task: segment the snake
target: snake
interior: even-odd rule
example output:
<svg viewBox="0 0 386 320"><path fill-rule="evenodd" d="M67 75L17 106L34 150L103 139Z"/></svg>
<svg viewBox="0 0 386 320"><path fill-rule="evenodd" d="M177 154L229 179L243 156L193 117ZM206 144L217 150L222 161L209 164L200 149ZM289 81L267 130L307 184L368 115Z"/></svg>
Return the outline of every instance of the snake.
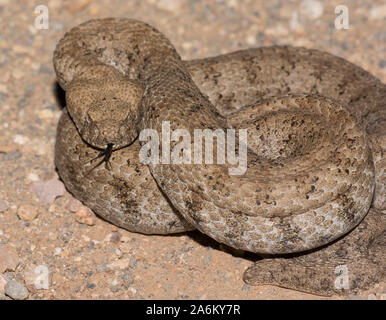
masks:
<svg viewBox="0 0 386 320"><path fill-rule="evenodd" d="M300 257L305 254L317 270L314 256L324 261L330 256L325 253L338 245L345 248L362 238L372 243L378 243L377 252L383 247L385 225L382 212L386 208L385 185L386 107L386 85L358 66L326 52L301 47L277 46L247 49L213 57L186 61L182 59L166 36L149 24L129 18L107 18L90 20L70 29L56 45L53 61L58 82L65 92L66 107L59 121L55 149L55 163L60 177L69 191L102 218L129 231L147 234L172 234L196 229L222 244L272 258L258 262L244 274L246 283L269 283L323 294L335 292L329 272L312 271L316 280L310 286L310 271L299 274L297 270L311 270ZM178 161L141 161L139 155L149 141L140 137L147 129L169 139L169 145L159 144L156 151L168 160L171 150ZM195 152L193 138L197 130L212 134L214 162L192 162L193 155L186 156L184 147ZM234 155L245 153L246 162L243 173L231 174L236 164L221 158L221 152L227 150L219 132L233 132L235 143ZM366 280L360 273L354 287L362 289L381 279ZM358 250L348 250L341 258L360 261ZM358 235L358 225L364 225L368 219L368 227ZM385 267L382 260L374 268L379 271ZM205 153L200 154L203 160L209 151L203 147ZM369 250L364 251L365 259L369 259ZM169 125L169 131L163 131L165 123ZM365 274L375 270L369 267ZM383 279L383 271L377 274ZM276 275L274 265L279 267Z"/></svg>

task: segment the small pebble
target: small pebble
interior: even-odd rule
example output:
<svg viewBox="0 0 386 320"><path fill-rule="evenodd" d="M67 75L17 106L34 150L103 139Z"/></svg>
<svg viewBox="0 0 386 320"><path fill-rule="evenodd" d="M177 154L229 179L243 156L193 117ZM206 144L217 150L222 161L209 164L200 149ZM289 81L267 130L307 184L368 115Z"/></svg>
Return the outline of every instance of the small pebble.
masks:
<svg viewBox="0 0 386 320"><path fill-rule="evenodd" d="M8 202L4 200L0 200L0 212L4 212L9 208L9 204Z"/></svg>
<svg viewBox="0 0 386 320"><path fill-rule="evenodd" d="M124 285L129 286L134 283L134 279L132 275L129 273L125 273L122 277L122 278Z"/></svg>
<svg viewBox="0 0 386 320"><path fill-rule="evenodd" d="M56 179L52 179L50 180L38 182L34 182L31 188L41 202L45 204L52 204L56 198L64 195L66 191L63 183L60 181Z"/></svg>
<svg viewBox="0 0 386 320"><path fill-rule="evenodd" d="M34 182L39 181L39 178L37 174L35 173L31 173L33 172L29 173L27 177L28 179L29 180Z"/></svg>
<svg viewBox="0 0 386 320"><path fill-rule="evenodd" d="M135 257L133 256L131 257L130 258L130 267L132 267L132 268L136 266L137 261Z"/></svg>
<svg viewBox="0 0 386 320"><path fill-rule="evenodd" d="M23 204L19 206L17 210L17 214L20 219L26 221L31 221L35 219L39 214L40 213L38 208L32 205L28 204Z"/></svg>
<svg viewBox="0 0 386 320"><path fill-rule="evenodd" d="M28 287L33 285L37 290L45 290L49 289L50 285L50 273L48 267L44 265L40 265L32 269L27 269L24 273L25 281Z"/></svg>
<svg viewBox="0 0 386 320"><path fill-rule="evenodd" d="M250 285L246 284L243 284L242 289L242 291L249 291L250 289Z"/></svg>
<svg viewBox="0 0 386 320"><path fill-rule="evenodd" d="M119 292L117 291L121 290L120 286L118 285L114 286L111 286L110 289L112 292Z"/></svg>
<svg viewBox="0 0 386 320"><path fill-rule="evenodd" d="M93 283L87 283L86 287L89 289L93 289L97 286Z"/></svg>
<svg viewBox="0 0 386 320"><path fill-rule="evenodd" d="M311 20L317 19L321 17L323 13L324 9L323 10L323 5L320 1L316 0L303 0L301 4L300 5L300 10L302 14L306 16Z"/></svg>
<svg viewBox="0 0 386 320"><path fill-rule="evenodd" d="M19 262L19 257L17 252L15 248L8 245L0 245L0 273L4 273L6 270L13 271L15 270Z"/></svg>
<svg viewBox="0 0 386 320"><path fill-rule="evenodd" d="M75 214L75 218L77 222L91 226L95 225L96 220L95 215L89 208L83 206L82 208L78 210Z"/></svg>
<svg viewBox="0 0 386 320"><path fill-rule="evenodd" d="M54 250L54 256L60 255L62 251L62 248L58 247L57 246Z"/></svg>
<svg viewBox="0 0 386 320"><path fill-rule="evenodd" d="M15 279L15 275L14 272L5 272L3 275L7 281Z"/></svg>
<svg viewBox="0 0 386 320"><path fill-rule="evenodd" d="M9 280L5 286L5 294L11 298L17 300L23 300L27 298L29 294L29 293L26 287L22 285L18 282L15 280Z"/></svg>
<svg viewBox="0 0 386 320"><path fill-rule="evenodd" d="M24 98L20 99L17 103L17 106L20 108L22 108L26 106L29 102L26 98Z"/></svg>
<svg viewBox="0 0 386 320"><path fill-rule="evenodd" d="M385 5L379 6L373 6L370 11L369 18L371 20L379 20L386 19L386 3Z"/></svg>
<svg viewBox="0 0 386 320"><path fill-rule="evenodd" d="M83 204L78 200L74 198L73 198L67 203L66 207L69 211L74 213L78 211L78 210L82 208Z"/></svg>
<svg viewBox="0 0 386 320"><path fill-rule="evenodd" d="M23 135L18 134L17 133L14 137L13 141L18 144L23 145L27 143L28 141L29 143L29 138Z"/></svg>
<svg viewBox="0 0 386 320"><path fill-rule="evenodd" d="M116 250L115 248L115 253L119 258L122 257L122 252L117 248Z"/></svg>
<svg viewBox="0 0 386 320"><path fill-rule="evenodd" d="M135 288L131 287L130 288L129 286L128 291L130 291L133 295L137 293L137 290Z"/></svg>
<svg viewBox="0 0 386 320"><path fill-rule="evenodd" d="M125 269L131 266L131 259L129 258L124 258L126 259L121 259L114 261L108 265L112 269L118 270L116 269Z"/></svg>
<svg viewBox="0 0 386 320"><path fill-rule="evenodd" d="M116 243L120 242L121 238L121 235L119 231L112 231L106 238L107 241L111 242Z"/></svg>
<svg viewBox="0 0 386 320"><path fill-rule="evenodd" d="M96 268L97 272L106 272L112 269L112 266L109 264L105 264L101 265L98 265Z"/></svg>

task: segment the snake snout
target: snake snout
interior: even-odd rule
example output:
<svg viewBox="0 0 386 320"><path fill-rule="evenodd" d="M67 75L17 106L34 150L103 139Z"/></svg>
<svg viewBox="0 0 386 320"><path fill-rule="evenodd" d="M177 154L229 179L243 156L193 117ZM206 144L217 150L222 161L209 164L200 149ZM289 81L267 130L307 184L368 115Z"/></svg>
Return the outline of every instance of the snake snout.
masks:
<svg viewBox="0 0 386 320"><path fill-rule="evenodd" d="M137 136L136 127L131 118L129 109L122 103L115 101L111 103L96 104L87 111L85 122L85 131L83 134L84 139L96 147L105 147L106 145L113 144L116 146L123 146L132 142L135 138Z"/></svg>

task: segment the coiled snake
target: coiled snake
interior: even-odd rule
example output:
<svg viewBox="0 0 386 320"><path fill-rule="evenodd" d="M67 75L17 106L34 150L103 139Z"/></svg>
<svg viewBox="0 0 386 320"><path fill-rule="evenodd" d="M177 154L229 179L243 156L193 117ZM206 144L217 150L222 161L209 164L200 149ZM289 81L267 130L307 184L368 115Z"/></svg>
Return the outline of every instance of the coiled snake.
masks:
<svg viewBox="0 0 386 320"><path fill-rule="evenodd" d="M385 209L384 147L385 143L385 85L364 70L342 59L321 51L291 47L270 47L246 50L202 60L183 61L167 38L154 28L140 21L121 18L91 20L72 29L59 41L54 54L54 65L59 83L66 92L67 110L59 121L55 158L59 174L70 192L101 216L119 226L134 232L165 234L197 229L218 241L235 248L273 256L258 262L243 276L248 283L269 283L322 294L331 294L338 291L333 284L335 264L348 264L354 283L347 292L368 288L373 283L382 280L383 272L366 277L371 271L384 269L381 249L384 244L384 218L379 209ZM231 175L229 169L235 165L214 160L214 164L158 163L141 164L138 153L146 141L139 141L138 136L143 129L152 129L161 134L164 122L170 123L170 131L182 128L193 137L196 129L247 129L247 166L243 174ZM371 203L374 208L359 228L337 241L358 225L368 213ZM335 257L327 252L336 252L336 245L347 251ZM170 149L179 147L180 140L172 138ZM213 150L224 148L216 137ZM314 249L306 255L285 256ZM353 260L362 267L350 267ZM353 243L364 250L353 249ZM369 243L375 248L372 254Z"/></svg>

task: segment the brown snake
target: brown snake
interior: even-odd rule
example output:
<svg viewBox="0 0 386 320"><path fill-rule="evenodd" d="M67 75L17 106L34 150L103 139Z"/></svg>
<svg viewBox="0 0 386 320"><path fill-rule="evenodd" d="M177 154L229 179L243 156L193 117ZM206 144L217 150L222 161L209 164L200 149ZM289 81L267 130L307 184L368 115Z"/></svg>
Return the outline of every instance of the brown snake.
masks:
<svg viewBox="0 0 386 320"><path fill-rule="evenodd" d="M54 64L59 83L66 92L67 110L59 121L55 159L59 173L69 191L101 216L119 226L134 232L165 234L197 229L218 241L239 249L265 254L284 254L300 252L324 246L347 234L363 220L370 208L386 209L384 162L383 153L386 142L385 121L386 86L364 70L342 59L321 51L291 47L270 47L246 50L202 60L183 61L167 38L154 28L142 22L120 18L91 20L72 29L59 41L54 56ZM145 143L137 138L143 129L154 129L161 134L164 121L170 123L170 131L182 128L193 137L195 129L247 129L247 167L242 175L231 175L229 169L235 166L228 163L210 164L142 164L139 160L140 149ZM317 281L330 277L329 266L308 282L310 268L301 271L306 275L296 282L296 270L308 263L296 257L288 263L278 259L265 260L266 267L258 263L246 273L245 280L250 283L270 283L323 294L335 293L331 281L323 286ZM376 209L380 226L368 218L370 226L364 236L355 229L347 238L373 240L384 233L384 220ZM287 271L287 280L279 275L265 274L262 270L276 270L271 261L281 268L281 276ZM316 267L321 256L317 251L306 256ZM353 242L342 239L319 252L343 243L345 248ZM379 280L372 279L354 287L362 289ZM341 259L347 261L360 252L354 251ZM224 148L216 138L213 150ZM178 146L179 140L171 141L171 149Z"/></svg>

